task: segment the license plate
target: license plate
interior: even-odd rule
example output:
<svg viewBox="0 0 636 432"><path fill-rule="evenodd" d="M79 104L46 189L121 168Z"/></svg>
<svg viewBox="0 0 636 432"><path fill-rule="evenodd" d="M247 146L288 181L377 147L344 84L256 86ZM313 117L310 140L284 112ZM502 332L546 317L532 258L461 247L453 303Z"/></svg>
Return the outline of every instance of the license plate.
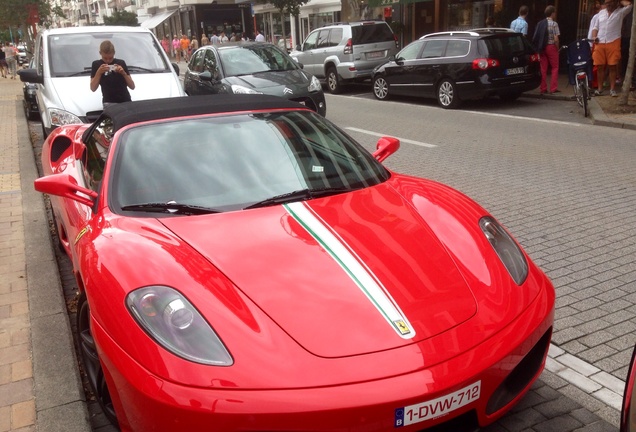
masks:
<svg viewBox="0 0 636 432"><path fill-rule="evenodd" d="M525 73L525 68L523 67L519 67L515 68L505 69L505 75L509 75L520 74Z"/></svg>
<svg viewBox="0 0 636 432"><path fill-rule="evenodd" d="M380 58L384 57L384 51L377 51L373 52L368 52L366 55L367 59L371 59Z"/></svg>
<svg viewBox="0 0 636 432"><path fill-rule="evenodd" d="M479 399L481 387L481 381L478 381L457 391L435 399L428 401L396 409L394 427L400 427L422 422L446 415L458 409Z"/></svg>

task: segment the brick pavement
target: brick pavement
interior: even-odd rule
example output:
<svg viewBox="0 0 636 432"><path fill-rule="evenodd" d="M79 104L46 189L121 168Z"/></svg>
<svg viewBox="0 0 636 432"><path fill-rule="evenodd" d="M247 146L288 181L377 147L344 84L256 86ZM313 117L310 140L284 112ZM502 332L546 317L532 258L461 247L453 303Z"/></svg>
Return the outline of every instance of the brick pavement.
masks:
<svg viewBox="0 0 636 432"><path fill-rule="evenodd" d="M3 126L0 130L0 432L43 431L90 431L83 393L80 387L65 306L59 298L60 288L56 264L52 258L49 230L40 194L33 191L31 182L34 177L33 154L21 105L21 85L20 81L2 80L0 84L0 114ZM522 402L499 422L488 428L489 432L526 430L564 432L569 431L616 431L623 381L553 344L545 373ZM567 323L562 322L561 332L568 331ZM589 337L604 337L590 332ZM596 120L604 118L597 112Z"/></svg>

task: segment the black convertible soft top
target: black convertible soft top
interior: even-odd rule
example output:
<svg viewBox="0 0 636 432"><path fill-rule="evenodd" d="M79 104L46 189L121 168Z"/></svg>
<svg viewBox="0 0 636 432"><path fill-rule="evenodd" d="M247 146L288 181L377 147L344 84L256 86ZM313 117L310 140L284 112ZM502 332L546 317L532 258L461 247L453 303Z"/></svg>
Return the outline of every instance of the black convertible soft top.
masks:
<svg viewBox="0 0 636 432"><path fill-rule="evenodd" d="M110 105L105 108L97 123L105 116L112 118L114 132L129 124L147 121L174 118L197 115L251 111L307 108L302 105L280 97L258 94L247 95L243 94L220 94L212 95L166 98L128 102Z"/></svg>

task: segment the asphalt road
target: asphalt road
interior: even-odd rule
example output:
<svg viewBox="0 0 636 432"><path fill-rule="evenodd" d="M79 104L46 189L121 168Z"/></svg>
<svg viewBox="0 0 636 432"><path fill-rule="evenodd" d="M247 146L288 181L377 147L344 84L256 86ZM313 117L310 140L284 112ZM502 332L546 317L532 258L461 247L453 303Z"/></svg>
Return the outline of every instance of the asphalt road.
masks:
<svg viewBox="0 0 636 432"><path fill-rule="evenodd" d="M631 349L636 341L636 266L632 263L636 247L636 198L634 194L636 178L633 162L636 158L636 132L593 126L583 116L567 114L569 102L522 99L510 104L501 104L495 98L484 106L472 104L455 111L442 110L432 101L402 99L384 102L374 100L371 94L350 89L345 95L327 95L328 117L372 151L379 136L389 135L401 138L402 148L386 161L387 166L396 171L435 179L451 185L477 200L506 226L553 281L557 290L557 308L553 342L560 348L619 379L624 379ZM512 411L485 431L534 431L553 432L584 431L617 431L619 412L556 373L546 371L528 394ZM115 431L105 421L96 404L88 400L93 430L103 432ZM67 258L58 256L65 291L70 301L75 291ZM29 122L35 151L41 148L40 123Z"/></svg>

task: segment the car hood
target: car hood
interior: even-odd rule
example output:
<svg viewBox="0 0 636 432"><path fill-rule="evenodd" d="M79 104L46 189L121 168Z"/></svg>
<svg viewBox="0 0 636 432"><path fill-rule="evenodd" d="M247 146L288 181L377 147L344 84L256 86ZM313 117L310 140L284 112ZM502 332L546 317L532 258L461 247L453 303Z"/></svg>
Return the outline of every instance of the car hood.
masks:
<svg viewBox="0 0 636 432"><path fill-rule="evenodd" d="M311 81L311 77L304 71L297 69L298 70L264 72L253 75L229 76L222 80L229 85L239 85L262 92L266 94L290 97L289 91L296 93L306 93L309 85ZM289 90L285 91L286 87Z"/></svg>
<svg viewBox="0 0 636 432"><path fill-rule="evenodd" d="M52 101L53 105L79 116L85 116L89 112L99 111L103 109L101 88L94 92L90 91L90 76L80 76L78 77L63 77L51 78L57 101ZM183 91L172 73L163 73L141 74L135 73L131 75L135 84L135 90L129 90L133 101L169 97L184 96Z"/></svg>
<svg viewBox="0 0 636 432"><path fill-rule="evenodd" d="M387 350L414 343L443 333L470 319L478 312L475 297L443 244L415 208L391 186L380 186L306 202L200 217L159 219L162 223L203 255L300 345L313 354L323 357L340 357Z"/></svg>

